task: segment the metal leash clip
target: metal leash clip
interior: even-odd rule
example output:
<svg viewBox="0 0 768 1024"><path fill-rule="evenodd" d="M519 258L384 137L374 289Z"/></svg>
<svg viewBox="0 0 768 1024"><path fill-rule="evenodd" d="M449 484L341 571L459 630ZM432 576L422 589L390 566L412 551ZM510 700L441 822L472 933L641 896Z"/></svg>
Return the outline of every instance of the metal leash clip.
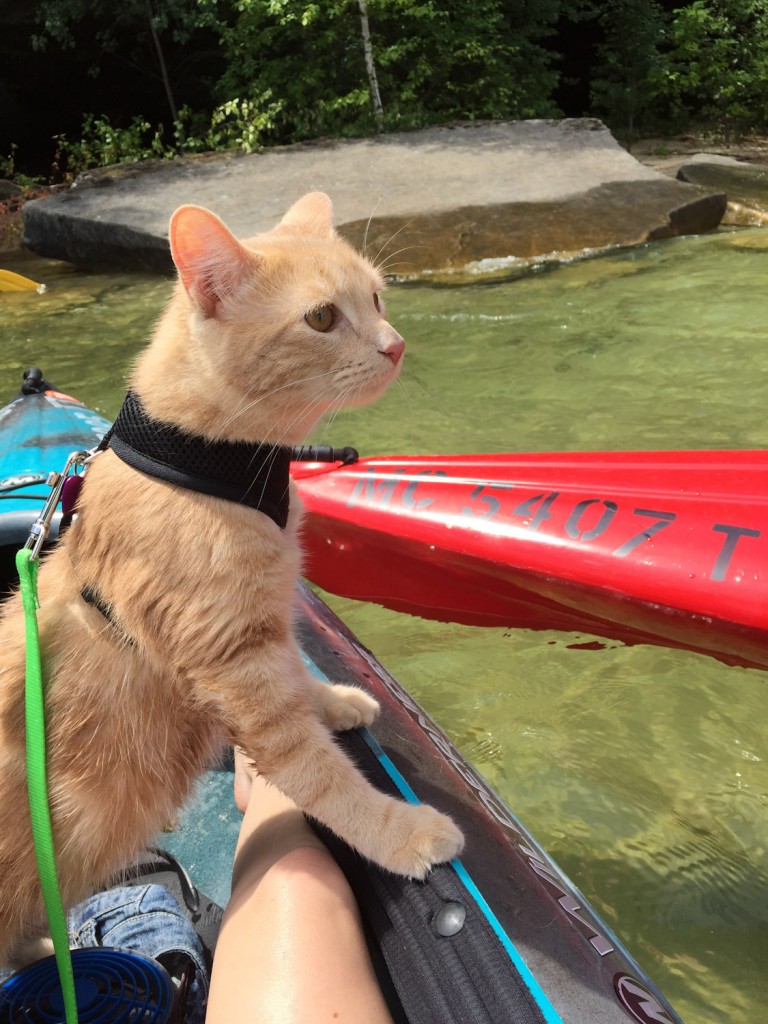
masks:
<svg viewBox="0 0 768 1024"><path fill-rule="evenodd" d="M75 471L79 468L84 467L91 457L95 454L95 450L81 450L70 455L61 473L55 471L48 474L46 482L51 491L42 511L31 527L29 536L24 546L25 549L31 549L30 561L35 561L39 556L42 548L48 538L52 521L66 483L74 469L76 476L83 476Z"/></svg>

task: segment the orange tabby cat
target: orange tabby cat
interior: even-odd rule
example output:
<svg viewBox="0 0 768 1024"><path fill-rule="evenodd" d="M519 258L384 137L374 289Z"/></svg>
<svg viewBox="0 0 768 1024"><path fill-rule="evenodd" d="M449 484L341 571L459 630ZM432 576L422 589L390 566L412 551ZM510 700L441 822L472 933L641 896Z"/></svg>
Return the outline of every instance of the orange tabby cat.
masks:
<svg viewBox="0 0 768 1024"><path fill-rule="evenodd" d="M378 712L375 701L357 688L321 684L305 669L292 633L292 601L300 562L298 497L292 492L286 529L249 507L174 486L134 470L108 449L90 464L73 527L41 567L39 618L47 685L51 803L64 902L70 906L106 880L168 821L225 742L242 746L265 777L366 856L394 872L417 878L460 851L463 839L452 821L428 806L411 806L383 795L368 784L333 742L331 732L370 723ZM211 440L299 444L326 411L379 398L401 369L403 341L383 316L380 273L334 233L329 197L315 192L298 201L274 230L240 244L216 216L195 206L181 207L172 218L169 239L181 281L133 375L132 386L150 416ZM0 964L43 915L27 811L23 723L24 627L17 597L4 609L0 645ZM111 615L82 599L83 588L95 587Z"/></svg>

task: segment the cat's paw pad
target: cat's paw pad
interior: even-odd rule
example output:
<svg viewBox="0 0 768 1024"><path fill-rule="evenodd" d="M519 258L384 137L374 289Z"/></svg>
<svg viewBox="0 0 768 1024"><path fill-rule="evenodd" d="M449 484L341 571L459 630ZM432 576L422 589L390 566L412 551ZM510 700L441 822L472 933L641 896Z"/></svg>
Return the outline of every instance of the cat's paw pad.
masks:
<svg viewBox="0 0 768 1024"><path fill-rule="evenodd" d="M459 829L450 818L427 805L408 806L407 833L402 844L387 857L384 866L395 873L414 879L423 879L435 865L452 860L460 854L464 847L464 837Z"/></svg>
<svg viewBox="0 0 768 1024"><path fill-rule="evenodd" d="M379 712L379 706L376 700L357 687L340 685L332 685L327 687L323 695L322 715L324 723L334 731L345 731L372 724Z"/></svg>

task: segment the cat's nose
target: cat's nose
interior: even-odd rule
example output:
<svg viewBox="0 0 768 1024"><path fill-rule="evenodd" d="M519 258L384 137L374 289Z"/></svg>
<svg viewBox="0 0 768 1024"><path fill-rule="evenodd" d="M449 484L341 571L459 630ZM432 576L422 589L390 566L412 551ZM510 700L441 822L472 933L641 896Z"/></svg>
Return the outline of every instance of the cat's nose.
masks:
<svg viewBox="0 0 768 1024"><path fill-rule="evenodd" d="M405 342L398 334L393 337L388 339L384 344L379 347L379 351L391 359L395 366L402 358L405 347Z"/></svg>

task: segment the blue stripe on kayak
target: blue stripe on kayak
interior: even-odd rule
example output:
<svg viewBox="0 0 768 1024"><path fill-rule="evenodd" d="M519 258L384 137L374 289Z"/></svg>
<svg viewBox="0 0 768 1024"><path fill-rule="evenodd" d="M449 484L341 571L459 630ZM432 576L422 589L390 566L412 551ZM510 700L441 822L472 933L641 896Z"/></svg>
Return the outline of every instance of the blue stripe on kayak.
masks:
<svg viewBox="0 0 768 1024"><path fill-rule="evenodd" d="M453 859L451 865L488 921L534 999L547 1024L564 1024L563 1020L552 1005L532 972L504 929L496 916L462 863L459 859ZM406 801L412 804L420 804L421 802L407 781L368 729L361 729L364 739Z"/></svg>

